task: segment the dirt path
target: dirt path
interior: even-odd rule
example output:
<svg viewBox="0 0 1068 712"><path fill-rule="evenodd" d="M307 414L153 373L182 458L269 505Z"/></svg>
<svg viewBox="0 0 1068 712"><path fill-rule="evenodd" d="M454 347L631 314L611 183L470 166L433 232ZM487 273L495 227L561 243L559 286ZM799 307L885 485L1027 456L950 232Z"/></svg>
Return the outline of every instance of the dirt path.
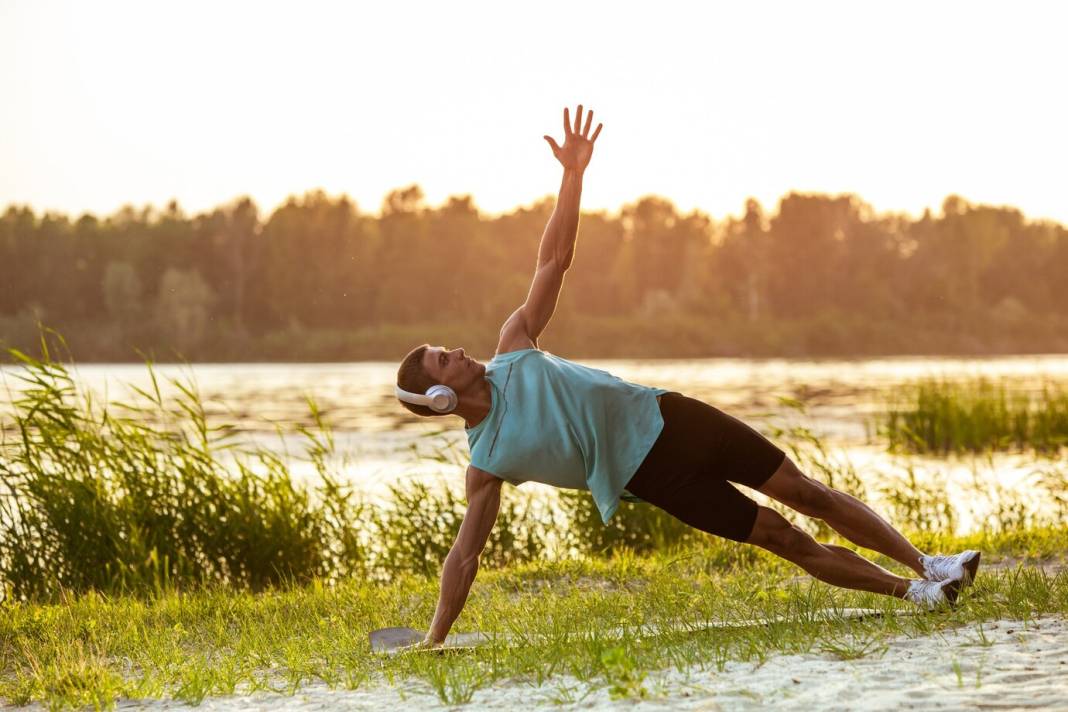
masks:
<svg viewBox="0 0 1068 712"><path fill-rule="evenodd" d="M1068 618L1048 617L1025 622L1005 620L970 626L936 636L920 638L898 637L877 645L866 656L846 661L833 651L770 657L764 664L730 663L722 670L693 667L680 671L674 669L650 673L641 683L650 697L635 702L612 700L605 680L585 682L563 676L553 678L541 687L512 683L477 690L468 709L533 710L587 709L682 710L756 710L766 707L795 710L1001 709L1010 708L1068 709ZM323 684L309 685L293 696L258 693L252 696L206 699L198 708L175 702L119 702L118 709L227 711L334 710L408 710L447 709L426 685L408 682L402 686L351 691L331 690Z"/></svg>

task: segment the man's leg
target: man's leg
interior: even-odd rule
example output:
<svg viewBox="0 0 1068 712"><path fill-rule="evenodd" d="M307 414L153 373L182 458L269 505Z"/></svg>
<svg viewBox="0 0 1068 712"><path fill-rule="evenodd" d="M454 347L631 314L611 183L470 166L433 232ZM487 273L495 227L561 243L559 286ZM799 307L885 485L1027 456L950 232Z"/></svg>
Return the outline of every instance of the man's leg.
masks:
<svg viewBox="0 0 1068 712"><path fill-rule="evenodd" d="M849 494L835 490L803 474L787 456L776 472L760 487L759 491L803 514L821 519L837 532L850 541L858 545L884 554L914 570L922 577L924 572L920 559L922 553L884 519L865 504Z"/></svg>
<svg viewBox="0 0 1068 712"><path fill-rule="evenodd" d="M815 578L832 585L900 597L904 597L909 588L910 580L895 575L846 548L822 544L816 541L807 533L793 525L775 510L760 506L757 511L757 517L746 543L754 544L798 565Z"/></svg>

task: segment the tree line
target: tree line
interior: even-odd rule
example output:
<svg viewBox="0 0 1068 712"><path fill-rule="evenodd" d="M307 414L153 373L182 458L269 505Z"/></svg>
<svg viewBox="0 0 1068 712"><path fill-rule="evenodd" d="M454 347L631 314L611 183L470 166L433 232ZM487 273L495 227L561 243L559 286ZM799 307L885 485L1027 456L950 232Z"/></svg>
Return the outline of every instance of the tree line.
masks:
<svg viewBox="0 0 1068 712"><path fill-rule="evenodd" d="M267 215L248 197L189 216L174 201L161 209L126 207L107 217L65 215L12 205L0 217L0 340L30 349L40 322L64 334L81 360L128 360L144 353L158 357L216 360L397 358L417 343L467 344L474 354L490 356L500 324L525 297L535 266L538 243L555 201L550 197L501 215L483 215L469 196L456 196L430 207L418 185L389 192L377 214L361 211L350 198L317 191L292 197ZM945 198L939 215L879 214L856 196L790 193L782 198L772 214L750 198L742 216L716 220L702 211L681 212L665 197L646 196L615 211L583 212L575 258L542 347L575 357L1027 352L1068 350L1068 229L1054 222L1028 220L1016 208L973 204L955 194Z"/></svg>

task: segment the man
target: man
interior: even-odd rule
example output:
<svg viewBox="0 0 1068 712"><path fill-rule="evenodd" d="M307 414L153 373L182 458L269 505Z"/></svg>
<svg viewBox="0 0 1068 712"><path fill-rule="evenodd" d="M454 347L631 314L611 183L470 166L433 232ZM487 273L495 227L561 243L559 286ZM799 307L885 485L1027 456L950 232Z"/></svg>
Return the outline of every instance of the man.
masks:
<svg viewBox="0 0 1068 712"><path fill-rule="evenodd" d="M581 104L572 125L568 109L564 108L564 145L544 136L564 170L559 199L541 240L535 274L525 302L503 323L495 356L487 365L467 356L464 350L422 345L407 355L398 371L397 396L410 411L428 417L452 413L465 419L472 460L466 475L468 508L454 544L444 562L438 606L423 646L440 645L464 605L483 549L498 512L501 483L533 480L556 486L590 490L605 522L615 513L620 497L648 502L703 531L764 548L796 564L821 581L838 586L900 597L926 607L955 603L959 588L971 582L979 565L980 552L968 551L952 556L925 556L866 504L804 475L785 453L744 423L709 405L675 392L626 382L602 370L586 367L540 350L537 341L553 314L565 275L574 259L583 176L602 125L590 135L593 112L588 113L584 124ZM817 517L853 543L886 555L918 573L919 579L902 578L843 547L819 543L771 508L761 507L737 490L730 481L751 487L807 516Z"/></svg>

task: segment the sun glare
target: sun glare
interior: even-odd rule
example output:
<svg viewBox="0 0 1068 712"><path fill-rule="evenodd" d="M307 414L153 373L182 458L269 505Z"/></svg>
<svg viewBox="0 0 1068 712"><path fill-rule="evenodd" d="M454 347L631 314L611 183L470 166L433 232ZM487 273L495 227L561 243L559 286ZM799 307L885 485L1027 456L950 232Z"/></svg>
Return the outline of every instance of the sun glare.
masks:
<svg viewBox="0 0 1068 712"><path fill-rule="evenodd" d="M921 212L955 192L972 200L1019 206L1027 215L1068 220L1068 206L1054 177L1068 157L1061 127L1068 123L1064 93L1056 91L1068 52L1059 35L1064 18L1059 6L968 3L707 5L615 3L610 6L546 3L535 10L512 4L464 3L462 14L441 4L241 3L40 3L6 3L0 10L1 82L9 111L0 113L0 203L27 203L39 209L108 213L125 203L162 205L174 197L188 210L204 210L246 193L268 211L289 196L317 187L353 196L363 209L375 212L387 191L417 182L434 205L455 194L470 194L485 212L503 212L555 192L558 175L541 136L558 132L562 106L584 102L606 126L584 190L584 208L611 210L650 192L666 196L684 210L740 214L749 195L771 206L789 190L856 193L879 209Z"/></svg>

